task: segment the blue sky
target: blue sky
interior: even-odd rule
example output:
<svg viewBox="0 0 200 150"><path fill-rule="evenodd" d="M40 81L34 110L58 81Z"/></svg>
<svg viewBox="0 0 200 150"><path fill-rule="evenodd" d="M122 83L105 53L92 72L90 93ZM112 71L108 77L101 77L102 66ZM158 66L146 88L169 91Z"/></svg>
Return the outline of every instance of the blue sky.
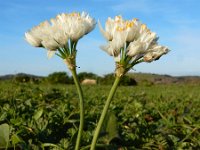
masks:
<svg viewBox="0 0 200 150"><path fill-rule="evenodd" d="M1 0L0 5L0 60L0 75L17 73L22 72L40 75L47 75L50 73L57 71L68 71L61 59L56 56L49 60L46 58L46 49L31 47L24 39L24 33L34 26L45 20L55 17L58 13L65 12L69 13L75 11L86 11L97 20L100 20L103 25L108 17L109 16L113 17L117 15L121 15L126 19L138 18L160 37L159 43L170 48L170 53L164 56L159 60L152 63L145 63L139 64L131 71L176 75L200 75L200 20L200 0L134 0L52 0ZM106 43L97 26L93 31L79 41L78 48L77 65L81 68L77 68L79 72L83 71L92 72L101 75L115 71L114 70L114 59L98 48L99 46Z"/></svg>

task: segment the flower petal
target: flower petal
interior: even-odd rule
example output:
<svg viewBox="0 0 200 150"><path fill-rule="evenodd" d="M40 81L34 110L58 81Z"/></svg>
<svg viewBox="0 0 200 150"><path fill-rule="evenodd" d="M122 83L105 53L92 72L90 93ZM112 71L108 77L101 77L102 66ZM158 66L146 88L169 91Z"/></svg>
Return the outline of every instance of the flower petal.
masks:
<svg viewBox="0 0 200 150"><path fill-rule="evenodd" d="M113 39L112 38L110 34L108 32L104 31L103 27L101 25L100 21L98 21L98 24L100 31L105 38L109 41Z"/></svg>
<svg viewBox="0 0 200 150"><path fill-rule="evenodd" d="M38 37L33 36L30 32L26 32L25 34L25 38L27 42L31 45L35 47L41 47L42 46L40 40L36 38Z"/></svg>
<svg viewBox="0 0 200 150"><path fill-rule="evenodd" d="M56 51L49 50L48 49L47 54L48 59L52 58Z"/></svg>

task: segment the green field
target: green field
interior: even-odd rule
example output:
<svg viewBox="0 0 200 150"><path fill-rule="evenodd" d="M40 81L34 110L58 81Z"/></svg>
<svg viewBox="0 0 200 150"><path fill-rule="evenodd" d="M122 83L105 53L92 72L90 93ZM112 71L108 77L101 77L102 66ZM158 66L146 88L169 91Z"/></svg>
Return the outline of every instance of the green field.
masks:
<svg viewBox="0 0 200 150"><path fill-rule="evenodd" d="M120 150L126 149L130 150L139 149L179 150L183 149L188 150L195 150L200 149L200 85L184 84L171 84L167 85L156 85L120 86L118 89L110 107L110 111L107 117L98 142L97 149ZM6 147L12 149L66 149L70 150L74 148L79 122L79 102L75 87L74 85L53 84L41 83L37 84L25 83L19 83L8 81L0 81L0 144L2 150ZM83 88L85 98L86 116L84 131L81 145L83 149L87 150L92 139L92 135L97 122L111 86L107 85L92 85L94 86L85 85Z"/></svg>

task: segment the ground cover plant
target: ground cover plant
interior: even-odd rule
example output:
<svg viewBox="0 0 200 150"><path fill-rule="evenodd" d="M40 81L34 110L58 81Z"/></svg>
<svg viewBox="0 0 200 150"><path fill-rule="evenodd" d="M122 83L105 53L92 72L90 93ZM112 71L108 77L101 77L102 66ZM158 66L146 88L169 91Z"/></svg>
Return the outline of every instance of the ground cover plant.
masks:
<svg viewBox="0 0 200 150"><path fill-rule="evenodd" d="M160 85L147 86L143 85L133 86L120 86L111 104L109 114L106 120L97 145L97 149L161 149L159 150L167 149L171 150L182 149L200 149L200 140L200 102L199 85L183 84ZM74 85L53 84L41 83L37 84L33 83L20 83L9 81L1 81L0 84L0 139L1 149L9 148L22 149L74 149L79 123L79 114L78 97L76 93ZM96 125L111 85L99 85L91 86L87 85L82 87L85 94L85 109L88 110L85 114L85 124L83 132L83 139L81 143L81 149L88 149L93 135L93 130Z"/></svg>

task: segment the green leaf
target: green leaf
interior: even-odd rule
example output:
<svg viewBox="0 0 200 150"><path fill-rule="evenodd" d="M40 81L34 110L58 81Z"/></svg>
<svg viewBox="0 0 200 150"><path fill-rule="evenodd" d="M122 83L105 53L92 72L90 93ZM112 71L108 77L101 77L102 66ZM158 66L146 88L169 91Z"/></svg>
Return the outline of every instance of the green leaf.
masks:
<svg viewBox="0 0 200 150"><path fill-rule="evenodd" d="M43 113L43 109L42 108L40 109L34 114L33 118L36 120L37 120L41 117Z"/></svg>
<svg viewBox="0 0 200 150"><path fill-rule="evenodd" d="M42 145L43 149L46 147L52 147L60 150L64 150L62 148L55 144L51 143L43 143Z"/></svg>
<svg viewBox="0 0 200 150"><path fill-rule="evenodd" d="M18 117L14 119L10 119L10 121L13 125L18 126L20 126L23 122L22 118Z"/></svg>
<svg viewBox="0 0 200 150"><path fill-rule="evenodd" d="M72 128L71 129L71 134L72 134L71 138L69 142L71 145L75 145L77 136L78 134L78 130L76 130Z"/></svg>
<svg viewBox="0 0 200 150"><path fill-rule="evenodd" d="M101 132L102 133L105 135L103 136L104 138L107 142L107 143L111 143L112 140L116 139L120 139L118 132L118 127L117 118L113 112L108 112L106 118L105 118L103 126Z"/></svg>
<svg viewBox="0 0 200 150"><path fill-rule="evenodd" d="M9 125L7 124L4 124L0 125L0 148L4 148L8 147L9 143Z"/></svg>
<svg viewBox="0 0 200 150"><path fill-rule="evenodd" d="M14 134L13 136L12 134L11 140L13 145L16 145L18 143L23 142L19 137L18 135Z"/></svg>
<svg viewBox="0 0 200 150"><path fill-rule="evenodd" d="M0 121L2 121L6 119L7 115L7 113L6 112L2 112L0 117Z"/></svg>

